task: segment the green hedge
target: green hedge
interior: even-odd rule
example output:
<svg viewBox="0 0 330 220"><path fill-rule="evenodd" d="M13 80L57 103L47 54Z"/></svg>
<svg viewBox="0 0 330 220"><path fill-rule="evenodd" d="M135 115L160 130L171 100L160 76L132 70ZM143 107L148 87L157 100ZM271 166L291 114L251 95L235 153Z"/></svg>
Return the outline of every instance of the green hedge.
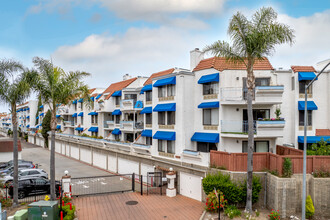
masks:
<svg viewBox="0 0 330 220"><path fill-rule="evenodd" d="M228 200L228 204L241 204L246 202L246 196L247 186L246 181L240 182L234 182L231 180L229 175L225 175L219 172L216 174L210 174L205 177L202 182L204 191L207 195L212 191L214 191L214 188L219 189L224 195L226 200L227 199ZM259 195L260 192L262 187L261 185L260 178L255 176L253 176L253 182L252 189L253 187L252 196L252 202L255 203L258 201Z"/></svg>

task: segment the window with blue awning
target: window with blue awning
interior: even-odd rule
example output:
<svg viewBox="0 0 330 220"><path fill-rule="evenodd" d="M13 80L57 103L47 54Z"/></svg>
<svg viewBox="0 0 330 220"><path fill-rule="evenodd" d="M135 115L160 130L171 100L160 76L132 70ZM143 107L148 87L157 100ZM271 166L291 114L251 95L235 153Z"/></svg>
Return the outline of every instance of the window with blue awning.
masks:
<svg viewBox="0 0 330 220"><path fill-rule="evenodd" d="M143 110L139 113L141 114L145 114L152 113L152 107L147 107L143 108Z"/></svg>
<svg viewBox="0 0 330 220"><path fill-rule="evenodd" d="M28 119L31 117L29 116L25 117Z"/></svg>
<svg viewBox="0 0 330 220"><path fill-rule="evenodd" d="M176 78L175 76L173 77L168 78L157 80L153 85L153 87L158 87L166 85L175 85L176 83Z"/></svg>
<svg viewBox="0 0 330 220"><path fill-rule="evenodd" d="M77 113L75 113L71 116L73 117L77 117Z"/></svg>
<svg viewBox="0 0 330 220"><path fill-rule="evenodd" d="M176 138L176 133L174 132L160 131L158 131L154 134L153 139L168 140L175 140Z"/></svg>
<svg viewBox="0 0 330 220"><path fill-rule="evenodd" d="M141 90L140 94L144 94L145 91L152 91L152 84L151 84L144 86Z"/></svg>
<svg viewBox="0 0 330 220"><path fill-rule="evenodd" d="M82 131L85 130L81 127L78 127L76 128L74 129L78 131Z"/></svg>
<svg viewBox="0 0 330 220"><path fill-rule="evenodd" d="M198 84L203 84L213 82L219 82L219 73L215 73L213 74L205 75L201 77L198 81Z"/></svg>
<svg viewBox="0 0 330 220"><path fill-rule="evenodd" d="M322 139L328 143L330 143L330 136L308 136L306 137L307 139L307 143L316 143L318 142L322 140L320 139ZM304 143L304 136L298 136L298 143Z"/></svg>
<svg viewBox="0 0 330 220"><path fill-rule="evenodd" d="M77 104L77 100L75 100L71 103L73 104Z"/></svg>
<svg viewBox="0 0 330 220"><path fill-rule="evenodd" d="M29 125L25 126L28 128L31 126Z"/></svg>
<svg viewBox="0 0 330 220"><path fill-rule="evenodd" d="M176 111L176 103L169 103L167 104L160 104L156 105L156 107L152 110L155 112L173 111Z"/></svg>
<svg viewBox="0 0 330 220"><path fill-rule="evenodd" d="M120 129L116 128L111 132L111 134L116 135L122 134L121 133Z"/></svg>
<svg viewBox="0 0 330 220"><path fill-rule="evenodd" d="M143 130L141 134L141 136L148 137L152 137L152 130L148 129L150 130Z"/></svg>
<svg viewBox="0 0 330 220"><path fill-rule="evenodd" d="M39 119L39 116L37 116L36 119Z"/></svg>
<svg viewBox="0 0 330 220"><path fill-rule="evenodd" d="M77 101L81 103L83 102L83 98L81 98Z"/></svg>
<svg viewBox="0 0 330 220"><path fill-rule="evenodd" d="M115 97L121 97L122 95L122 90L117 90L119 91L116 91L110 96Z"/></svg>
<svg viewBox="0 0 330 220"><path fill-rule="evenodd" d="M57 125L56 129L61 129L61 125Z"/></svg>
<svg viewBox="0 0 330 220"><path fill-rule="evenodd" d="M205 102L200 104L199 103L198 108L219 108L219 102Z"/></svg>
<svg viewBox="0 0 330 220"><path fill-rule="evenodd" d="M43 117L44 115L44 113L41 113L39 116Z"/></svg>
<svg viewBox="0 0 330 220"><path fill-rule="evenodd" d="M98 127L90 127L88 130L88 131L93 132L98 132Z"/></svg>
<svg viewBox="0 0 330 220"><path fill-rule="evenodd" d="M98 115L98 113L96 112L92 112L88 113L88 115Z"/></svg>
<svg viewBox="0 0 330 220"><path fill-rule="evenodd" d="M40 108L41 109L45 106L42 105L38 107Z"/></svg>
<svg viewBox="0 0 330 220"><path fill-rule="evenodd" d="M57 118L61 117L61 115L56 115L56 119Z"/></svg>
<svg viewBox="0 0 330 220"><path fill-rule="evenodd" d="M118 109L117 109L113 111L112 114L113 115L121 115L123 113Z"/></svg>
<svg viewBox="0 0 330 220"><path fill-rule="evenodd" d="M219 141L219 133L209 133L195 132L191 139L191 141L201 142L214 143L218 143Z"/></svg>
<svg viewBox="0 0 330 220"><path fill-rule="evenodd" d="M80 112L78 115L78 116L83 117L83 112Z"/></svg>
<svg viewBox="0 0 330 220"><path fill-rule="evenodd" d="M101 94L100 94L96 96L96 99L98 99L103 95Z"/></svg>
<svg viewBox="0 0 330 220"><path fill-rule="evenodd" d="M318 110L318 108L314 101L307 101L307 110ZM305 109L305 101L298 101L298 110L301 111Z"/></svg>
<svg viewBox="0 0 330 220"><path fill-rule="evenodd" d="M309 80L313 80L316 76L317 75L313 72L298 72L298 81Z"/></svg>

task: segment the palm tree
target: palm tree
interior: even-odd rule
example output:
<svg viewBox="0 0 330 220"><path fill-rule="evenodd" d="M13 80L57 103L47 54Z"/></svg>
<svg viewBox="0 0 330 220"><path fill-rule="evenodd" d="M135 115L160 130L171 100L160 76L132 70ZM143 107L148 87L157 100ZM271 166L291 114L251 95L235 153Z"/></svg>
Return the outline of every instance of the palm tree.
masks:
<svg viewBox="0 0 330 220"><path fill-rule="evenodd" d="M270 7L267 8L263 7L252 15L252 19L248 20L244 15L238 12L231 18L228 29L228 33L230 36L232 41L232 45L224 41L218 41L208 46L203 50L206 52L210 52L216 56L222 56L226 58L228 62L243 64L245 65L247 72L247 80L246 82L248 90L247 96L248 118L248 149L247 172L247 193L246 210L252 213L252 188L253 166L254 131L253 124L253 118L252 105L253 93L255 86L255 78L253 70L253 67L256 60L261 60L266 56L271 55L275 50L275 46L279 44L290 43L290 46L293 42L294 38L293 30L287 25L277 22L277 13Z"/></svg>
<svg viewBox="0 0 330 220"><path fill-rule="evenodd" d="M13 147L14 174L13 183L13 200L14 206L18 205L18 143L17 126L16 105L24 102L25 99L29 96L31 88L27 80L29 77L29 72L23 72L24 70L23 66L19 63L15 61L9 60L2 60L0 63L0 79L1 83L0 86L0 101L4 102L10 105L10 109L12 114L13 138L14 142ZM18 77L14 78L12 72L23 71ZM13 77L10 81L9 76Z"/></svg>
<svg viewBox="0 0 330 220"><path fill-rule="evenodd" d="M34 76L32 81L34 81L34 88L40 96L43 103L48 105L51 112L51 143L50 166L50 174L51 186L50 191L52 200L56 200L55 191L55 132L57 125L56 115L57 105L61 103L62 104L67 104L74 98L78 96L82 96L89 101L88 88L82 81L83 78L90 75L89 73L77 71L67 73L62 69L53 65L50 61L37 57L32 59L36 69L30 71Z"/></svg>

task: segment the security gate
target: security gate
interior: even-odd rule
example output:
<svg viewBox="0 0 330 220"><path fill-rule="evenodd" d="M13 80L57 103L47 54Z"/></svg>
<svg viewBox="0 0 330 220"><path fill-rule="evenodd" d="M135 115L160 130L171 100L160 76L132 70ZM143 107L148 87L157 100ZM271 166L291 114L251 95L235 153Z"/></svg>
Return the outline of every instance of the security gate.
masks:
<svg viewBox="0 0 330 220"><path fill-rule="evenodd" d="M147 195L149 195L149 193L154 194L158 194L162 195L162 190L163 186L162 181L162 172L147 172Z"/></svg>

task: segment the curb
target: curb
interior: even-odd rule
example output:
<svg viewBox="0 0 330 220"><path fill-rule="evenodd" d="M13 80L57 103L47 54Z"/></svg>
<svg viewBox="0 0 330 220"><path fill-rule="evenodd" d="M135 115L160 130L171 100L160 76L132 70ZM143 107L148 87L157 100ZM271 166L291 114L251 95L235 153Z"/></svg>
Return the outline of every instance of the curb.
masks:
<svg viewBox="0 0 330 220"><path fill-rule="evenodd" d="M206 211L204 210L200 218L199 219L199 220L203 220L204 217L206 213Z"/></svg>

